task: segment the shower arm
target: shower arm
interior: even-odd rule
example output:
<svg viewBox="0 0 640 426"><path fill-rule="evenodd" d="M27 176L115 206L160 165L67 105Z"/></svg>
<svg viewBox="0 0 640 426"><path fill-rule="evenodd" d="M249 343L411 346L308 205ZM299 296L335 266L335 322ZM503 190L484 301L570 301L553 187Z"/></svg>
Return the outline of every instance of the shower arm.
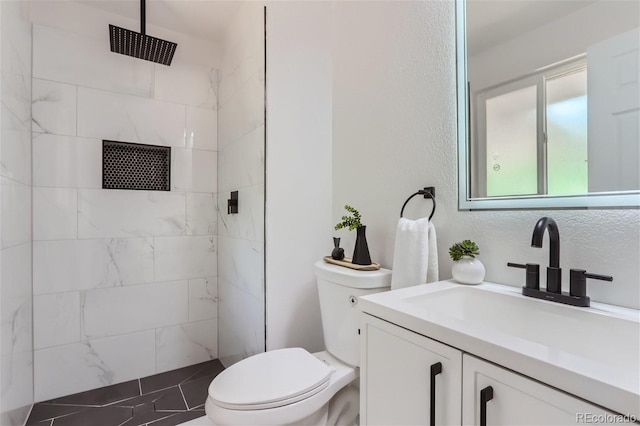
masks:
<svg viewBox="0 0 640 426"><path fill-rule="evenodd" d="M146 34L146 27L145 23L146 19L146 13L145 0L140 0L141 29L141 34L144 35Z"/></svg>

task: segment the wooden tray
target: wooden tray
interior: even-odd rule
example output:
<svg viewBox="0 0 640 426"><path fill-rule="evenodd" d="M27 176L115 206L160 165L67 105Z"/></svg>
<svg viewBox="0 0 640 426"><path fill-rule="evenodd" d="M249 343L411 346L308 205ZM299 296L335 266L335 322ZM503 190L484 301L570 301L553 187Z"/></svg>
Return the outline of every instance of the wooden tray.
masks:
<svg viewBox="0 0 640 426"><path fill-rule="evenodd" d="M365 271L371 271L380 269L380 264L376 263L372 263L371 265L360 265L351 263L351 258L346 257L342 260L339 261L334 259L330 256L326 256L322 259L327 262L333 264L345 267L356 270Z"/></svg>

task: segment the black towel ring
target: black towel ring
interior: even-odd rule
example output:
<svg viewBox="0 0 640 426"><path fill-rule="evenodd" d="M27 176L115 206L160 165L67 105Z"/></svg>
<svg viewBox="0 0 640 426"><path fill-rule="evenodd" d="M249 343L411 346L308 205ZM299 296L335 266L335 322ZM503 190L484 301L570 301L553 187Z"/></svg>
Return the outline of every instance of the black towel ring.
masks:
<svg viewBox="0 0 640 426"><path fill-rule="evenodd" d="M401 210L400 217L403 217L405 207L410 200L417 195L423 195L425 199L430 198L433 203L432 211L429 217L430 222L435 212L436 207L435 194L435 187L426 187L422 190L420 190L410 196L404 203Z"/></svg>

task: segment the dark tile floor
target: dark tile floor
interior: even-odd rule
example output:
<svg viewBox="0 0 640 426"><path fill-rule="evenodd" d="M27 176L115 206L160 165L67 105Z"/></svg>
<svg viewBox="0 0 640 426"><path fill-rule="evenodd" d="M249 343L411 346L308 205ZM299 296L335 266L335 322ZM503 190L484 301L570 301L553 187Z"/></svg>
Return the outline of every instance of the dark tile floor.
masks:
<svg viewBox="0 0 640 426"><path fill-rule="evenodd" d="M204 408L208 386L212 379L225 368L217 359L207 362L135 380L59 398L35 404L26 425L53 426L173 426L205 415Z"/></svg>

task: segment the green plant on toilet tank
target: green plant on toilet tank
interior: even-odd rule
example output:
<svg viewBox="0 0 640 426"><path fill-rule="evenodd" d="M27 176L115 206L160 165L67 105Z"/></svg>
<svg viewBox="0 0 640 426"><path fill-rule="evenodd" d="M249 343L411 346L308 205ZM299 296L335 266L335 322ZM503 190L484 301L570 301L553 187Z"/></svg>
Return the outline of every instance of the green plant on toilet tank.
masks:
<svg viewBox="0 0 640 426"><path fill-rule="evenodd" d="M349 205L345 205L344 209L351 214L349 215L343 215L340 222L335 225L335 230L339 230L344 228L348 228L350 232L355 229L357 233L353 256L352 255L351 263L359 265L370 265L372 264L366 239L366 226L362 224L361 215L357 209Z"/></svg>
<svg viewBox="0 0 640 426"><path fill-rule="evenodd" d="M479 248L477 244L470 240L464 240L454 244L449 249L449 253L454 262L452 269L453 278L460 283L465 284L478 284L483 281L485 274L485 270L484 266L480 260L475 257L479 255Z"/></svg>

